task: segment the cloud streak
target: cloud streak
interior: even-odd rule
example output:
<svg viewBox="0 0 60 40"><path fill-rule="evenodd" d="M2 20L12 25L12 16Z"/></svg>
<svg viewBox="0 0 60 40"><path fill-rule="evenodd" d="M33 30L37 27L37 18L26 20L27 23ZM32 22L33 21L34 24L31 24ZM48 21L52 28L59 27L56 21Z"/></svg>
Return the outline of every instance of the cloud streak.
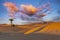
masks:
<svg viewBox="0 0 60 40"><path fill-rule="evenodd" d="M16 14L18 14L18 13L15 12L20 12L18 16L20 19L22 19L22 20L27 20L27 21L41 21L42 20L42 17L46 16L47 14L46 14L47 11L50 11L50 3L49 2L45 4L43 4L41 7L34 7L33 5L30 4L30 5L22 4L20 5L20 8L18 8L14 3L11 2L6 2L4 3L4 6L6 6L10 14L10 17L12 17L12 18L15 17ZM45 10L45 11L44 11ZM16 13L16 14L15 14Z"/></svg>

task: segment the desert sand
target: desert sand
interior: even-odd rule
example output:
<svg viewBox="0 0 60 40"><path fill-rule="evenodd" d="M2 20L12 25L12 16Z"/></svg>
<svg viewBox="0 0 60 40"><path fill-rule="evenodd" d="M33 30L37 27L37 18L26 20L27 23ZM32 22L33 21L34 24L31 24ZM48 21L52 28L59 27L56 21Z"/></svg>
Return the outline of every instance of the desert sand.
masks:
<svg viewBox="0 0 60 40"><path fill-rule="evenodd" d="M11 25L4 24L0 24L0 40L60 40L60 22L53 22L46 24L36 23L23 25L16 25L13 27L9 26Z"/></svg>

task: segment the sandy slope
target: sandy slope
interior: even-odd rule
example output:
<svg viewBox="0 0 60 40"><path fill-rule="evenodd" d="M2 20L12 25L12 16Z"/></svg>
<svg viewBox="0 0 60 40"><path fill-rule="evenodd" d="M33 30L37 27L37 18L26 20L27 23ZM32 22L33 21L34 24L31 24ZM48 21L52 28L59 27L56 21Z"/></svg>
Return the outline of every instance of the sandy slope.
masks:
<svg viewBox="0 0 60 40"><path fill-rule="evenodd" d="M54 23L50 23L47 25L42 29L41 30L42 25L45 25L43 24L37 23L26 25L14 25L16 26L12 28L10 25L0 25L0 40L60 40L60 22L56 22ZM26 35L23 33L26 33L30 35ZM12 32L9 32L10 31ZM17 33L17 31L18 31L18 32ZM23 32L20 32L21 31Z"/></svg>
<svg viewBox="0 0 60 40"><path fill-rule="evenodd" d="M42 33L53 34L59 34L60 36L60 22L56 22L54 23L50 23L43 29L38 31L37 33Z"/></svg>
<svg viewBox="0 0 60 40"><path fill-rule="evenodd" d="M48 24L42 29L40 28L45 24L36 23L30 24L26 25L28 24L24 25L15 25L15 27L11 27L10 25L1 25L0 23L0 31L16 31L21 32L25 34L37 33L41 33L54 34L59 34L60 36L60 22L52 22Z"/></svg>

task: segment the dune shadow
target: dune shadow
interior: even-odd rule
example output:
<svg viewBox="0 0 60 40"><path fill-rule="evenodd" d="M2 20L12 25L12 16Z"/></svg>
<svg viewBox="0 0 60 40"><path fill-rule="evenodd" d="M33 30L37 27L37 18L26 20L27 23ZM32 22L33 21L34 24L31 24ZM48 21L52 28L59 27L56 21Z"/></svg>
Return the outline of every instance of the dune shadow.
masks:
<svg viewBox="0 0 60 40"><path fill-rule="evenodd" d="M48 34L38 33L40 34L33 33L28 35L22 34L24 33L14 32L0 32L0 40L60 40L60 35L56 35Z"/></svg>

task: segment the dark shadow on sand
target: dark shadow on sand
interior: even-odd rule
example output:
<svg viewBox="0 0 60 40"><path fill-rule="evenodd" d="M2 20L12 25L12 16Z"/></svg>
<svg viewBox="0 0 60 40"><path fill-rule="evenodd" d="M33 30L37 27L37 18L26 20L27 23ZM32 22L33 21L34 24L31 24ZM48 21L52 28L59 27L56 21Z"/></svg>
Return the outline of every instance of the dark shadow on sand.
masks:
<svg viewBox="0 0 60 40"><path fill-rule="evenodd" d="M34 33L32 34L26 35L22 33L16 32L0 32L0 40L60 40L60 35L58 35L46 34L41 33L39 34Z"/></svg>

